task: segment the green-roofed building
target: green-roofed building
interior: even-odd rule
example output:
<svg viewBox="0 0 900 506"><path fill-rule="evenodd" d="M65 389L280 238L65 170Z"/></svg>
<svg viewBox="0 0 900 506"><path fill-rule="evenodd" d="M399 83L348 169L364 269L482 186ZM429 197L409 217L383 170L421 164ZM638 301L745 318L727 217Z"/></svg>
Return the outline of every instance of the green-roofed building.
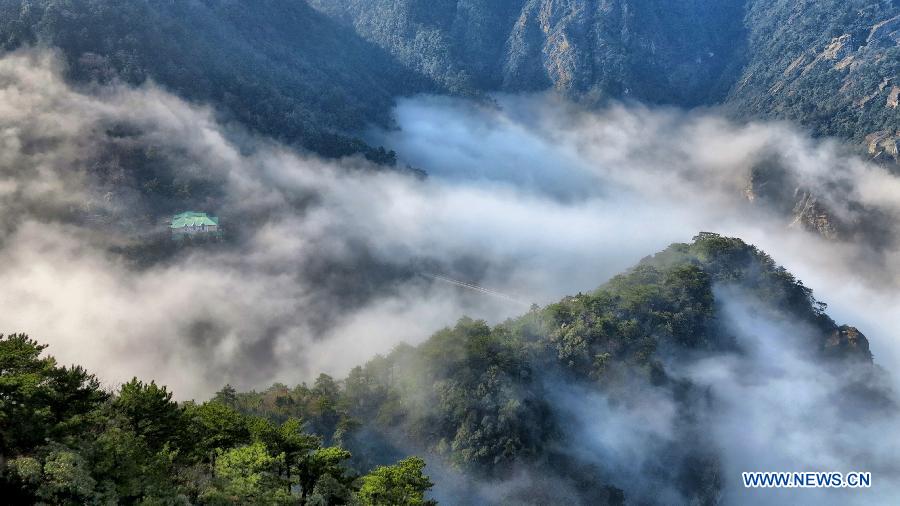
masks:
<svg viewBox="0 0 900 506"><path fill-rule="evenodd" d="M169 227L174 237L180 237L188 235L207 234L216 236L219 232L219 219L202 212L187 211L173 216Z"/></svg>

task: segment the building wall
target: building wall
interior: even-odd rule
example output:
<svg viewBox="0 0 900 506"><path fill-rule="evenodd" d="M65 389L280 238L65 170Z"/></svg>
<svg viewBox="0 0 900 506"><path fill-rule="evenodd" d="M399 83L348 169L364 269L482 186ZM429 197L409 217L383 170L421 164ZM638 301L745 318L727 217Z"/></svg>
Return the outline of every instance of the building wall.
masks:
<svg viewBox="0 0 900 506"><path fill-rule="evenodd" d="M218 233L218 226L211 225L209 226L185 227L174 229L172 229L172 235L176 236L185 235L192 235L210 233Z"/></svg>

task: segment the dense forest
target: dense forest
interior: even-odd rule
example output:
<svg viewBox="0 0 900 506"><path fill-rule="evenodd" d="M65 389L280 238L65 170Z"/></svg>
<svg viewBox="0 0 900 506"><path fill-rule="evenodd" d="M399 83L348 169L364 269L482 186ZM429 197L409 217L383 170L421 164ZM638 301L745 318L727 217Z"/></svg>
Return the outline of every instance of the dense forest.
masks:
<svg viewBox="0 0 900 506"><path fill-rule="evenodd" d="M856 396L856 409L884 404L887 393L878 387L866 338L853 327L838 326L806 287L764 253L736 239L703 232L692 244L674 244L592 292L575 295L494 326L465 318L416 347L404 345L353 370L341 381L322 374L313 384L293 387L277 384L264 391L239 393L227 385L211 401L176 403L166 388L134 379L110 393L100 387L98 380L79 367L61 367L42 353L44 347L23 335L13 334L0 339L0 409L4 496L26 502L71 503L111 500L157 504L176 503L425 504L432 481L423 474L424 460L404 455L417 452L438 463L442 473L461 473L483 480L505 480L526 469L531 477L526 484L506 490L504 497L487 499L474 486L451 491L458 502L623 504L643 500L611 470L577 452L576 418L564 398L599 396L626 407L649 397L661 405L672 404L681 418L674 441L649 447L640 470L643 480L694 504L714 504L721 493L720 459L703 416L716 401L678 372L680 365L722 353L740 356L752 351L730 327L724 309L729 294L740 293L741 304L751 306L759 320L785 321L805 330L784 343L785 352L796 345L822 368L856 372L842 387Z"/></svg>
<svg viewBox="0 0 900 506"><path fill-rule="evenodd" d="M110 392L100 387L99 380L79 366L60 367L52 356L43 354L45 347L23 334L0 335L0 493L5 504L290 504L422 505L432 503L423 497L433 484L423 472L424 461L412 456L392 465L376 467L362 477L347 465L352 454L339 446L324 446L322 438L306 432L305 422L292 416L281 421L240 413L228 402L227 391L208 403L175 402L167 388L135 379Z"/></svg>

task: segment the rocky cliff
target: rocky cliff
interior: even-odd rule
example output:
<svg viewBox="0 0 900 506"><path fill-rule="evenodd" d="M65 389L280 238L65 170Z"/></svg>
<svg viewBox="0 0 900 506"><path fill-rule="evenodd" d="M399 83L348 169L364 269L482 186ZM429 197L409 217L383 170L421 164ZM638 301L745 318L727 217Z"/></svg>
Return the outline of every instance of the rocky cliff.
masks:
<svg viewBox="0 0 900 506"><path fill-rule="evenodd" d="M756 164L749 170L742 196L752 205L781 217L786 225L815 233L829 240L852 241L863 241L877 248L894 247L885 221L890 219L877 210L865 205L854 198L852 189L839 182L816 184L815 187L805 184L778 159L767 159Z"/></svg>

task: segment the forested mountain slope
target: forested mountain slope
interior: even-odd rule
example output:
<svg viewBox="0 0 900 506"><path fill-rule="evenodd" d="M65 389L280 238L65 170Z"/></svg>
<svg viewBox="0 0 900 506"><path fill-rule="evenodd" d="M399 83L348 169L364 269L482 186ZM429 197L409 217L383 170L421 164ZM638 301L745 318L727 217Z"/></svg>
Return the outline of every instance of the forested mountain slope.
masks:
<svg viewBox="0 0 900 506"><path fill-rule="evenodd" d="M873 156L896 159L900 52L900 10L895 0L810 1L702 0L667 2L652 0L269 0L258 2L231 0L186 1L4 0L0 2L0 40L6 49L37 43L60 47L67 57L72 78L82 81L120 77L133 84L151 78L187 98L210 103L253 128L331 156L363 151L381 162L390 158L362 144L353 135L370 122L387 124L393 97L414 92L447 92L459 94L555 89L591 104L612 98L692 107L725 104L736 118L786 118L800 123L816 134L839 136L868 146Z"/></svg>
<svg viewBox="0 0 900 506"><path fill-rule="evenodd" d="M896 145L900 131L900 112L897 99L900 92L900 4L893 0L753 1L748 3L746 20L748 61L739 79L730 90L727 102L739 115L795 120L819 135L831 135L865 143L873 156L899 160Z"/></svg>
<svg viewBox="0 0 900 506"><path fill-rule="evenodd" d="M231 0L178 1L156 0L1 0L0 5L0 41L5 49L38 44L59 48L67 58L69 76L77 82L106 81L116 78L135 84L152 79L185 98L211 104L242 123L281 140L305 146L328 156L338 156L361 151L381 162L386 158L351 135L370 122L388 124L393 97L401 94L431 89L382 51L308 6L304 1L270 0L247 2Z"/></svg>
<svg viewBox="0 0 900 506"><path fill-rule="evenodd" d="M778 118L796 121L818 135L837 136L869 144L873 155L896 158L896 134L899 126L896 94L900 93L900 6L893 0L812 1L698 0L671 2L648 0L441 0L432 3L412 0L313 0L309 2L396 56L401 62L456 90L539 90L553 88L593 103L610 98L686 106L728 104L733 115L742 118Z"/></svg>
<svg viewBox="0 0 900 506"><path fill-rule="evenodd" d="M319 432L348 447L362 467L393 460L406 451L423 452L467 477L462 488L436 476L437 489L455 502L533 504L716 503L724 488L722 460L709 415L738 399L723 399L685 371L711 357L721 364L745 360L742 375L771 374L778 360L768 360L757 370L752 357L761 353L802 356L835 385L831 403L858 402L858 414L882 405L884 397L865 337L856 328L836 325L808 289L765 254L739 240L704 233L691 244L675 244L589 294L578 294L495 326L465 318L416 347L403 346L352 371L341 383L322 375L313 387L276 385L261 393L220 392L219 397L242 411L279 420L302 415ZM763 333L783 325L788 331L767 336L767 345L737 330L732 305L747 308ZM613 442L641 440L628 462L619 461L623 456L593 439L604 430L614 431ZM636 427L621 428L621 424L657 423L672 416L674 432L661 439ZM747 378L750 383L765 382L765 376ZM621 469L630 467L634 474L628 479Z"/></svg>

